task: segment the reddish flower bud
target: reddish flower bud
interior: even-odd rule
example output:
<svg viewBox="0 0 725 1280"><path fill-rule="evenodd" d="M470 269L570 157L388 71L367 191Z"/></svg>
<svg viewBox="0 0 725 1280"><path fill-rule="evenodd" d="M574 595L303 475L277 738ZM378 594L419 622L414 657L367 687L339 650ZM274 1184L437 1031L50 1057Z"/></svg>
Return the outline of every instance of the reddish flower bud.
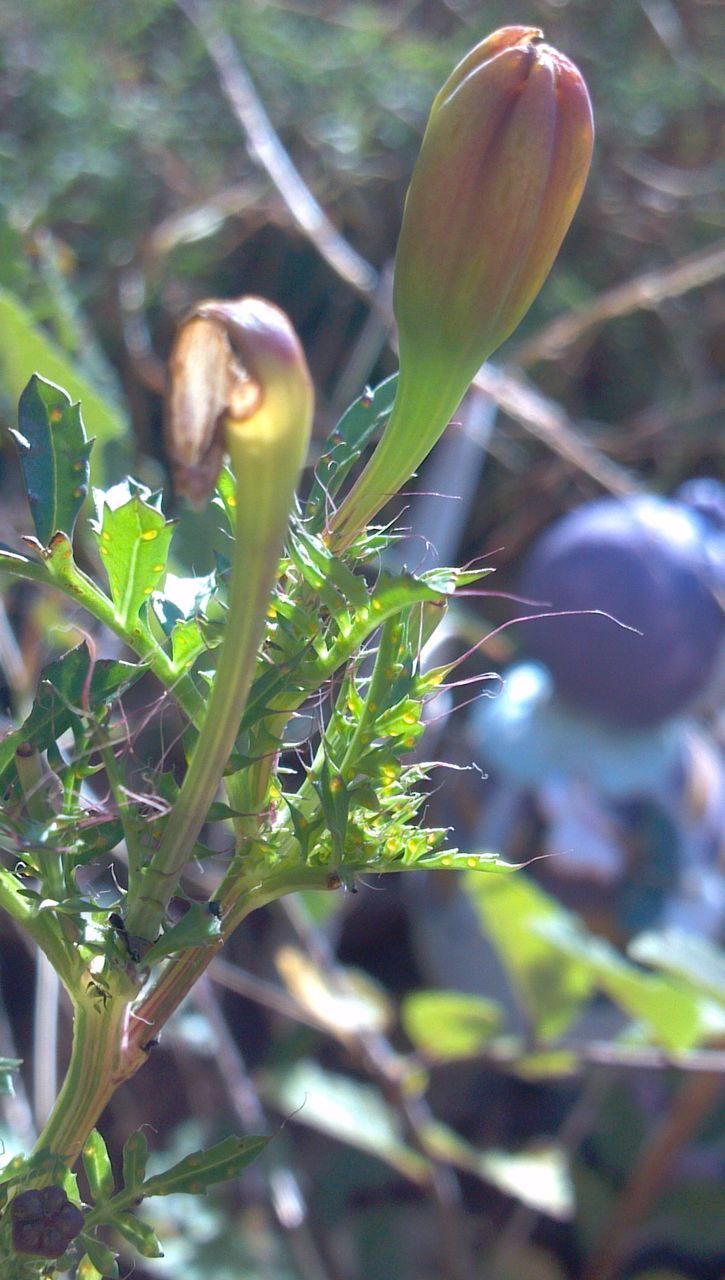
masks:
<svg viewBox="0 0 725 1280"><path fill-rule="evenodd" d="M510 335L532 303L552 265L580 199L590 165L593 137L591 105L582 75L563 55L543 42L540 30L509 26L492 34L461 60L435 99L407 197L395 266L394 308L399 330L400 380L392 416L375 454L333 521L336 545L349 543L356 533L413 472L445 428L480 365Z"/></svg>

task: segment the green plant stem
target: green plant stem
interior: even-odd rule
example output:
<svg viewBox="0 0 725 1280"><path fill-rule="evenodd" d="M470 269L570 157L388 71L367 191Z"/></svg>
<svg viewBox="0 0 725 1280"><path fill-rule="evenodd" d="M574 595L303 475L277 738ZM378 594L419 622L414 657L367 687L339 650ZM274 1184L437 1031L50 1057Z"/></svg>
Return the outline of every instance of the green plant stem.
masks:
<svg viewBox="0 0 725 1280"><path fill-rule="evenodd" d="M301 889L324 888L327 872L325 867L302 867L269 876L262 885L249 871L244 888L237 882L222 907L226 912L219 942L188 950L168 964L153 987L136 1006L131 1007L132 987L111 996L106 1005L90 996L74 1002L73 1048L66 1076L50 1116L37 1141L35 1150L50 1150L71 1166L77 1159L88 1136L117 1088L148 1061L148 1047L242 920L259 907L283 895Z"/></svg>
<svg viewBox="0 0 725 1280"><path fill-rule="evenodd" d="M300 865L297 869L288 867L274 875L267 875L262 883L248 868L236 876L225 877L226 891L219 899L223 917L221 937L210 945L193 948L171 961L155 985L134 1011L135 1016L129 1030L129 1045L139 1046L155 1037L243 920L255 910L290 893L305 890L326 888L329 867Z"/></svg>
<svg viewBox="0 0 725 1280"><path fill-rule="evenodd" d="M60 933L56 919L50 911L40 913L34 901L24 896L21 885L16 876L0 866L0 906L20 925L26 930L38 947L42 950L69 990L73 990L73 983L77 970L77 954L74 949L68 946Z"/></svg>
<svg viewBox="0 0 725 1280"><path fill-rule="evenodd" d="M177 701L191 722L197 726L203 717L206 702L189 673L179 673L162 647L140 621L130 629L118 619L112 601L71 561L64 564L62 571L51 572L45 563L37 564L16 553L0 552L0 572L7 572L14 576L62 591L120 638L149 668L166 689L173 693Z"/></svg>
<svg viewBox="0 0 725 1280"><path fill-rule="evenodd" d="M135 898L129 893L126 921L129 934L152 941L156 938L167 907L207 815L234 746L251 683L266 622L267 605L276 574L286 520L270 531L263 529L260 537L250 528L249 513L245 510L238 519L225 628L209 703L182 787L167 821L159 847L144 872L141 891Z"/></svg>
<svg viewBox="0 0 725 1280"><path fill-rule="evenodd" d="M66 1075L50 1116L38 1138L35 1151L50 1150L70 1166L74 1164L88 1135L115 1090L128 1073L125 1069L123 1042L123 1032L128 1013L128 1001L119 995L111 997L106 1005L89 997L75 1003L72 1053Z"/></svg>

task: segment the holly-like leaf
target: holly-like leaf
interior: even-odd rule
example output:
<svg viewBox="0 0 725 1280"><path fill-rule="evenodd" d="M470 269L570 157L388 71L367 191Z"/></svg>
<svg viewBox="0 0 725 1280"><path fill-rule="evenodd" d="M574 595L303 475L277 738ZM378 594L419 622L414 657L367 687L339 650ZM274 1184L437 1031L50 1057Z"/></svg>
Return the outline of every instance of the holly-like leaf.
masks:
<svg viewBox="0 0 725 1280"><path fill-rule="evenodd" d="M334 429L327 443L328 447L321 458L316 470L316 476L305 507L305 520L311 520L313 529L319 528L323 520L328 502L339 489L351 468L360 456L363 450L378 429L382 429L392 409L398 378L397 372L377 386L374 390L367 389L347 410Z"/></svg>
<svg viewBox="0 0 725 1280"><path fill-rule="evenodd" d="M242 1139L230 1136L206 1151L201 1150L193 1153L166 1171L147 1180L140 1189L144 1198L182 1193L198 1195L204 1193L214 1184L234 1178L262 1152L269 1141L268 1137L256 1136Z"/></svg>
<svg viewBox="0 0 725 1280"><path fill-rule="evenodd" d="M209 910L208 905L195 903L191 905L182 918L165 931L158 939L144 957L145 964L151 964L189 948L211 944L221 936L220 920Z"/></svg>
<svg viewBox="0 0 725 1280"><path fill-rule="evenodd" d="M117 1257L113 1250L96 1238L86 1233L80 1233L79 1242L86 1252L86 1256L98 1274L106 1280L117 1280L119 1273Z"/></svg>
<svg viewBox="0 0 725 1280"><path fill-rule="evenodd" d="M16 750L21 743L29 742L39 751L45 751L68 729L89 713L98 717L120 692L141 676L145 668L124 662L104 659L98 660L91 666L91 658L87 646L83 644L71 650L44 668L32 709L21 727L5 736L0 742L0 786L12 767Z"/></svg>
<svg viewBox="0 0 725 1280"><path fill-rule="evenodd" d="M88 492L89 476L89 457L93 442L87 440L78 403L73 404L64 389L33 374L19 400L18 428L13 434L18 446L23 477L37 536L43 547L47 546L56 532L63 531L70 539L79 513Z"/></svg>
<svg viewBox="0 0 725 1280"><path fill-rule="evenodd" d="M156 1234L150 1225L141 1219L129 1213L118 1211L109 1221L109 1225L115 1227L118 1231L144 1258L159 1258L164 1256Z"/></svg>
<svg viewBox="0 0 725 1280"><path fill-rule="evenodd" d="M73 400L80 400L86 420L91 423L100 445L106 446L112 443L115 461L128 454L128 421L119 403L109 396L107 391L101 392L78 371L78 366L48 335L25 305L6 289L0 287L0 331L2 338L0 345L0 395L10 404L16 404L23 389L34 370L42 370L45 377L66 389ZM103 448L94 462L98 480L102 478L107 449Z"/></svg>
<svg viewBox="0 0 725 1280"><path fill-rule="evenodd" d="M90 1134L82 1149L82 1160L91 1193L96 1201L109 1199L114 1190L114 1179L110 1159L105 1142L101 1134L95 1128ZM91 1249L86 1250L95 1263Z"/></svg>
<svg viewBox="0 0 725 1280"><path fill-rule="evenodd" d="M173 525L166 521L155 496L144 486L129 480L103 493L96 493L98 524L95 530L100 552L108 577L112 598L117 616L123 626L132 627L164 575Z"/></svg>
<svg viewBox="0 0 725 1280"><path fill-rule="evenodd" d="M139 1130L132 1133L124 1144L122 1156L123 1166L123 1182L125 1190L135 1188L142 1183L145 1175L148 1152L148 1143L143 1131Z"/></svg>

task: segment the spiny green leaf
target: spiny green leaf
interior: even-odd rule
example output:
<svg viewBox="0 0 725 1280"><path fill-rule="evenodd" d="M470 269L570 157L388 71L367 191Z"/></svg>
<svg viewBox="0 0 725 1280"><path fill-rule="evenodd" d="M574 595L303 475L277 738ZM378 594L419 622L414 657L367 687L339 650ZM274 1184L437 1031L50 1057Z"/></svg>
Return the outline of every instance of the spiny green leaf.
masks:
<svg viewBox="0 0 725 1280"><path fill-rule="evenodd" d="M109 1225L115 1227L124 1238L129 1243L145 1258L159 1258L164 1256L160 1243L152 1227L143 1220L129 1213L118 1211L109 1220Z"/></svg>
<svg viewBox="0 0 725 1280"><path fill-rule="evenodd" d="M0 345L0 396L14 407L33 371L41 370L44 376L67 390L73 400L79 400L83 406L84 414L101 444L113 442L116 456L127 452L128 424L122 411L80 374L71 359L52 341L23 304L7 290L0 288L0 331L3 339ZM103 466L103 452L95 460L95 467Z"/></svg>
<svg viewBox="0 0 725 1280"><path fill-rule="evenodd" d="M96 494L100 524L95 530L100 552L108 577L111 593L117 616L123 626L130 627L135 623L142 607L146 605L165 572L173 525L166 521L149 489L131 480L102 493Z"/></svg>
<svg viewBox="0 0 725 1280"><path fill-rule="evenodd" d="M95 1129L91 1131L82 1149L82 1160L91 1193L95 1201L103 1201L108 1199L112 1196L114 1189L114 1181L112 1167L105 1142L101 1134Z"/></svg>
<svg viewBox="0 0 725 1280"><path fill-rule="evenodd" d="M84 1232L79 1235L79 1242L86 1251L86 1255L98 1274L108 1280L117 1280L119 1273L117 1257L113 1250L96 1238Z"/></svg>
<svg viewBox="0 0 725 1280"><path fill-rule="evenodd" d="M166 930L158 939L144 957L144 964L152 964L162 959L192 947L208 945L220 938L221 934L220 920L209 910L208 904L195 903L190 906L182 918Z"/></svg>
<svg viewBox="0 0 725 1280"><path fill-rule="evenodd" d="M372 390L367 389L348 409L333 430L327 442L327 447L317 467L315 479L305 507L305 516L316 530L322 526L330 499L335 495L352 467L377 430L383 427L392 409L398 378L397 372Z"/></svg>
<svg viewBox="0 0 725 1280"><path fill-rule="evenodd" d="M43 670L33 708L20 728L6 735L0 742L0 785L13 765L16 749L22 742L30 742L39 751L47 750L68 728L78 724L80 717L89 712L96 716L124 689L143 674L143 667L107 659L97 660L90 671L91 659L87 646L82 644L51 663Z"/></svg>
<svg viewBox="0 0 725 1280"><path fill-rule="evenodd" d="M55 533L62 531L71 538L78 515L88 492L89 474L89 457L93 442L87 440L78 404L71 404L70 398L64 390L34 374L23 391L19 401L18 430L12 433L18 445L25 486L38 539L46 547Z"/></svg>
<svg viewBox="0 0 725 1280"><path fill-rule="evenodd" d="M140 1185L144 1181L148 1151L148 1143L143 1131L139 1130L130 1134L124 1145L122 1154L123 1166L123 1184L125 1189L131 1189Z"/></svg>
<svg viewBox="0 0 725 1280"><path fill-rule="evenodd" d="M325 821L331 837L334 862L340 864L344 855L344 846L350 803L350 797L342 775L325 753L312 778L313 785L319 796Z"/></svg>
<svg viewBox="0 0 725 1280"><path fill-rule="evenodd" d="M181 1193L204 1194L211 1185L234 1178L263 1151L269 1141L267 1137L250 1137L241 1139L231 1136L206 1151L201 1150L190 1155L163 1173L147 1180L140 1189L145 1197Z"/></svg>

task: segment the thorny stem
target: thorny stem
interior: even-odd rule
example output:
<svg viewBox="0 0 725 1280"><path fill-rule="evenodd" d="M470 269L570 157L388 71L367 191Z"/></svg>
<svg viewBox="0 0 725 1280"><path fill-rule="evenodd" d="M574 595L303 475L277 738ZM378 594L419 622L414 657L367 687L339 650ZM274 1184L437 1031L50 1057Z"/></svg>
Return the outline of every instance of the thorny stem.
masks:
<svg viewBox="0 0 725 1280"><path fill-rule="evenodd" d="M150 940L154 939L181 872L203 825L233 748L255 668L258 648L264 631L267 603L277 567L280 548L277 539L269 546L251 549L238 538L233 559L225 632L208 707L183 784L166 824L160 844L144 874L142 891L135 901L129 900L126 923L130 934Z"/></svg>
<svg viewBox="0 0 725 1280"><path fill-rule="evenodd" d="M123 1032L128 1010L126 1000L119 996L111 996L106 1004L89 995L75 1002L73 1040L71 1057L64 1081L51 1113L37 1141L35 1151L48 1150L59 1156L70 1166L74 1164L90 1131L118 1086L127 1074L124 1068Z"/></svg>

